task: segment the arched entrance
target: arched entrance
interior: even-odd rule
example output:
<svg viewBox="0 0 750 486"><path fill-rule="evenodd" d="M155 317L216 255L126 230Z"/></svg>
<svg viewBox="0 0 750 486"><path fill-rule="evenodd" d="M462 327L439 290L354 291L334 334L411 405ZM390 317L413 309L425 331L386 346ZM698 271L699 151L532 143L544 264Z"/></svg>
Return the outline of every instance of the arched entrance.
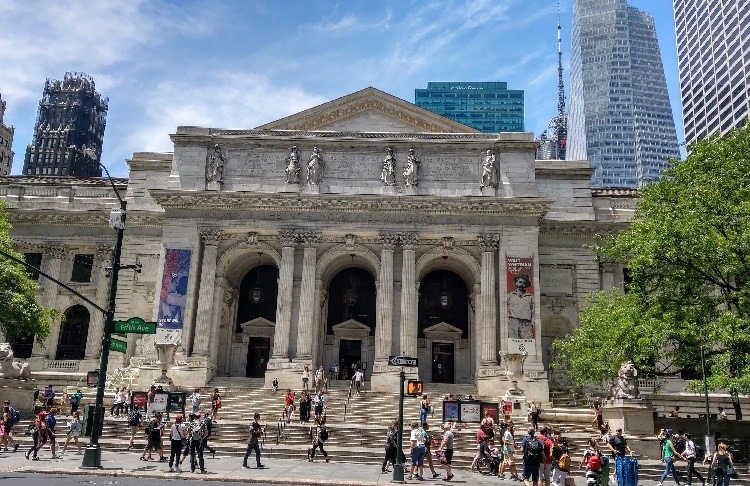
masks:
<svg viewBox="0 0 750 486"><path fill-rule="evenodd" d="M434 383L457 383L457 366L471 366L470 361L463 363L458 359L459 349L468 349L469 329L469 295L467 287L463 279L453 271L441 269L430 272L421 280L418 308L418 339L424 339L424 347L431 364L430 381Z"/></svg>
<svg viewBox="0 0 750 486"><path fill-rule="evenodd" d="M273 343L272 343L276 314L278 287L278 269L271 265L261 265L253 268L246 273L239 285L239 289L234 333L240 337L239 342L235 338L233 357L232 375L236 376L259 377L264 377Z"/></svg>
<svg viewBox="0 0 750 486"><path fill-rule="evenodd" d="M554 346L555 341L569 335L573 330L573 325L568 319L560 315L553 315L544 320L542 324L541 336L542 342L542 359L544 367L548 371L549 385L551 390L564 390L569 388L571 383L564 368L557 366L554 370L550 370L550 364L554 362L557 356Z"/></svg>
<svg viewBox="0 0 750 486"><path fill-rule="evenodd" d="M374 337L376 321L376 306L377 300L375 278L365 269L350 266L340 271L332 278L328 287L327 302L326 336L324 350L324 363L339 363L340 379L349 379L356 367L362 367L368 375L374 360Z"/></svg>
<svg viewBox="0 0 750 486"><path fill-rule="evenodd" d="M65 317L62 323L57 347L55 359L60 360L82 360L85 354L90 318L90 314L87 308L82 305L74 305L65 312Z"/></svg>

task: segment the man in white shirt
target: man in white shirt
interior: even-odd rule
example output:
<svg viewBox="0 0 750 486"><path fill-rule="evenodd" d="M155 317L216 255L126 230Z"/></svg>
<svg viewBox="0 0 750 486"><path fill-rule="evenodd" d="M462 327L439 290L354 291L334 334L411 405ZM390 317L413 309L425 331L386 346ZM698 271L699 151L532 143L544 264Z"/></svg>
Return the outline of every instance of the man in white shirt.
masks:
<svg viewBox="0 0 750 486"><path fill-rule="evenodd" d="M691 434L685 434L686 446L684 453L688 464L687 469L687 480L686 484L690 485L692 481L692 476L695 475L700 480L702 484L706 484L706 480L694 467L696 460L698 459L696 446L692 439Z"/></svg>
<svg viewBox="0 0 750 486"><path fill-rule="evenodd" d="M192 407L192 413L195 414L199 413L201 400L200 390L199 388L195 388L194 392L190 395L190 399Z"/></svg>
<svg viewBox="0 0 750 486"><path fill-rule="evenodd" d="M357 369L354 375L354 379L356 390L357 397L358 396L360 396L361 388L362 383L364 379L364 373L360 370L362 369Z"/></svg>

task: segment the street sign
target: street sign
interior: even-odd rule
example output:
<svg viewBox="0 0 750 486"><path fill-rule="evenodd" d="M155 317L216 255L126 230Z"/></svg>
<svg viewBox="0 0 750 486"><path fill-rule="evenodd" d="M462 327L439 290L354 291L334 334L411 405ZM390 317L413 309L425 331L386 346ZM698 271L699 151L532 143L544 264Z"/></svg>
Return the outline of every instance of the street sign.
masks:
<svg viewBox="0 0 750 486"><path fill-rule="evenodd" d="M156 334L156 328L157 324L154 322L147 322L142 319L134 316L126 321L114 321L115 326L114 333L126 333L149 334Z"/></svg>
<svg viewBox="0 0 750 486"><path fill-rule="evenodd" d="M401 366L418 367L418 358L398 356L389 356L389 364L393 366Z"/></svg>
<svg viewBox="0 0 750 486"><path fill-rule="evenodd" d="M127 342L125 341L120 340L116 339L111 339L109 349L113 351L122 352L126 352L127 346Z"/></svg>

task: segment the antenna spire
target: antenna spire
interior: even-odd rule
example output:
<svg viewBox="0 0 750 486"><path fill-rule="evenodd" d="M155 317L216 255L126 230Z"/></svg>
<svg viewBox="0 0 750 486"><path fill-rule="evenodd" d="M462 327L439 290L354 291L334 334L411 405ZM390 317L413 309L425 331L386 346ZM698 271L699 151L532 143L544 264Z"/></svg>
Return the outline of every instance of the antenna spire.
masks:
<svg viewBox="0 0 750 486"><path fill-rule="evenodd" d="M561 37L560 3L558 0L557 5L557 20L558 56L558 115L562 116L565 112L565 96L563 76L562 46Z"/></svg>

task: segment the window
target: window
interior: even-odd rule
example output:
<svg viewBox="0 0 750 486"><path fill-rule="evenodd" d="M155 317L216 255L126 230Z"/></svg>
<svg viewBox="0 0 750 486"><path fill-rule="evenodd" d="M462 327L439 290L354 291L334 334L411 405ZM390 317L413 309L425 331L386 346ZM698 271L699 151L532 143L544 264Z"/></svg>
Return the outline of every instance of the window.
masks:
<svg viewBox="0 0 750 486"><path fill-rule="evenodd" d="M88 332L90 317L89 311L83 305L75 305L67 310L65 314L65 318L61 325L60 334L55 359L60 360L79 360L84 358L86 345L88 337Z"/></svg>
<svg viewBox="0 0 750 486"><path fill-rule="evenodd" d="M73 264L73 268L71 278L71 282L91 282L91 274L93 263L93 254L76 254Z"/></svg>
<svg viewBox="0 0 750 486"><path fill-rule="evenodd" d="M40 268L42 260L42 253L24 253L24 259L26 263L38 269ZM39 273L35 271L31 270L27 268L27 272L30 278L34 280L39 280Z"/></svg>

